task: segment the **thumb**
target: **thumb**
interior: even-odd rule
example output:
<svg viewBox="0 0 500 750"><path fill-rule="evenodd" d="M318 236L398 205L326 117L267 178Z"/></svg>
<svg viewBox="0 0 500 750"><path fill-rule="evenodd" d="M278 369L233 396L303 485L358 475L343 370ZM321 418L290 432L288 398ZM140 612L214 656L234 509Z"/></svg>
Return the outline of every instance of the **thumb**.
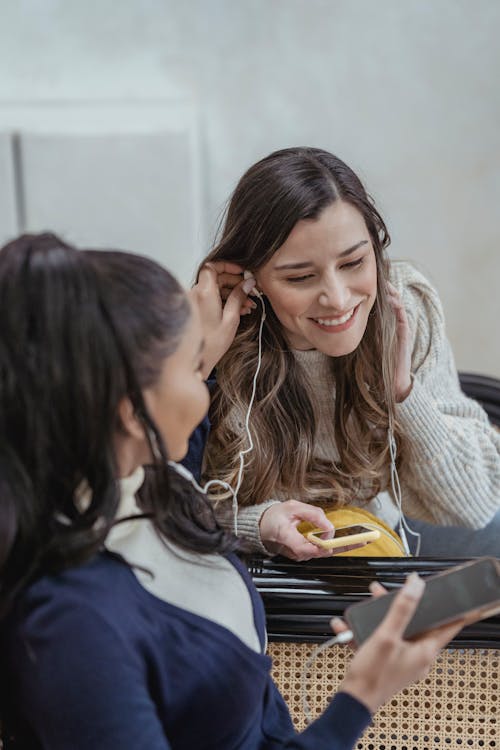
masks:
<svg viewBox="0 0 500 750"><path fill-rule="evenodd" d="M408 577L404 585L395 597L387 614L379 627L386 629L398 636L402 637L407 626L416 610L425 588L425 582L419 577L417 573L413 572Z"/></svg>

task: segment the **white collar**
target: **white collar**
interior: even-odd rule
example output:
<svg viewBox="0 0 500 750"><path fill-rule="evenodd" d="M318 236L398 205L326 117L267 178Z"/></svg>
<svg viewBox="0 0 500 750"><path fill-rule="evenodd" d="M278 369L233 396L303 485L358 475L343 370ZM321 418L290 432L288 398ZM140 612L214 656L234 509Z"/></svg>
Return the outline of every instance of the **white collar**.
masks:
<svg viewBox="0 0 500 750"><path fill-rule="evenodd" d="M144 482L145 473L143 467L139 466L133 473L119 480L120 492L120 500L116 516L116 521L129 516L143 515L143 512L138 505L136 497L137 492ZM120 523L112 527L106 539L106 545L112 546L114 542L122 539L132 533L136 525L135 520Z"/></svg>

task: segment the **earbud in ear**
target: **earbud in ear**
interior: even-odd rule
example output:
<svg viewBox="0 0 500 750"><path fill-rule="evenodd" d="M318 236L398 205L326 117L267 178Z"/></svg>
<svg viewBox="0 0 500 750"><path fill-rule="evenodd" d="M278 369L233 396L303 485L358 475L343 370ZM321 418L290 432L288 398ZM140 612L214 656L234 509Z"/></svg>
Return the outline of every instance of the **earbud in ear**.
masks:
<svg viewBox="0 0 500 750"><path fill-rule="evenodd" d="M244 270L243 274L243 278L246 279L254 278L252 272L248 270ZM256 286L253 288L252 293L261 298L263 296Z"/></svg>

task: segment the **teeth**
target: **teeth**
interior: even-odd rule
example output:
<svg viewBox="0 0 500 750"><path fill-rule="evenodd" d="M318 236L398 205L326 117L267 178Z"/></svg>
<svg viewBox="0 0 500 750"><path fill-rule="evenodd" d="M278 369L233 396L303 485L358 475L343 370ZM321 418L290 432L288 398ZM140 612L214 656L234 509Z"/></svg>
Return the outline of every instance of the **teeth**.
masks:
<svg viewBox="0 0 500 750"><path fill-rule="evenodd" d="M315 319L319 324L327 326L337 326L342 324L348 321L352 316L354 312L354 307L353 309L341 317L333 319L323 319L319 318Z"/></svg>

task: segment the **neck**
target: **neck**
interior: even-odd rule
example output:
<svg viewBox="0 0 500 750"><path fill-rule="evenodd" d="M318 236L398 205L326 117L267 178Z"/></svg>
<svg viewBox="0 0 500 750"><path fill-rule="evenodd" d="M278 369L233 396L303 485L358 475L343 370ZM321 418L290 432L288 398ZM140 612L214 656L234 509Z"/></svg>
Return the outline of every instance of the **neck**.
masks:
<svg viewBox="0 0 500 750"><path fill-rule="evenodd" d="M118 474L119 479L127 477L134 473L139 467L144 465L148 461L148 457L144 455L144 446L141 442L140 446L136 440L127 435L117 435L115 438L115 454L117 458Z"/></svg>

